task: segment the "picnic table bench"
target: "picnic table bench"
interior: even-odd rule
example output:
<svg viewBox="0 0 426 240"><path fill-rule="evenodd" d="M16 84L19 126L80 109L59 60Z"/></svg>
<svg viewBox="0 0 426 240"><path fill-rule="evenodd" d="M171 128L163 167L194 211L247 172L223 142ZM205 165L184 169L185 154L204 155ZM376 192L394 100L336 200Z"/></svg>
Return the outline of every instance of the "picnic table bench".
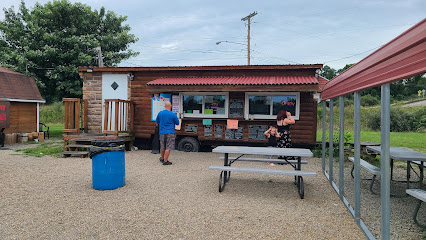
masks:
<svg viewBox="0 0 426 240"><path fill-rule="evenodd" d="M422 189L408 189L407 188L406 193L412 196L417 199L418 199L418 202L413 215L413 219L415 223L419 226L423 228L426 228L426 225L419 223L417 219L417 215L419 210L422 203L422 202L426 202L426 191Z"/></svg>
<svg viewBox="0 0 426 240"><path fill-rule="evenodd" d="M363 179L366 180L371 180L370 187L370 191L374 194L378 194L373 191L373 185L376 178L376 176L381 174L381 172L380 168L377 167L362 159L360 159L360 166L364 169L373 174L373 177L370 179ZM353 165L351 171L351 175L353 179L354 177L353 173L354 169L354 165ZM354 162L354 157L349 157L348 159L352 162Z"/></svg>
<svg viewBox="0 0 426 240"><path fill-rule="evenodd" d="M213 149L213 152L224 153L224 157L219 158L224 161L224 166L210 166L209 169L221 171L219 178L219 192L223 191L227 183L230 179L231 172L241 172L260 173L269 174L290 175L295 176L296 184L300 198L304 199L304 191L303 176L317 176L316 172L301 171L302 162L301 157L312 157L313 155L309 149L295 148L279 148L257 147L233 146L221 146ZM230 167L236 161L270 162L290 164L295 170L283 170L263 168ZM275 159L253 158L242 158L245 154L273 156L280 156L295 157L297 160ZM238 157L229 158L230 153L242 154ZM308 162L304 161L304 165Z"/></svg>

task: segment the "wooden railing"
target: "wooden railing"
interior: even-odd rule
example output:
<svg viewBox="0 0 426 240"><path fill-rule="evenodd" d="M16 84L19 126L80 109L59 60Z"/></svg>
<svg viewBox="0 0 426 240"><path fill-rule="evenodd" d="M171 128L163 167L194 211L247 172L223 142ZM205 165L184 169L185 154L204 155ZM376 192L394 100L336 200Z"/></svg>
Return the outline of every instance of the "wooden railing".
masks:
<svg viewBox="0 0 426 240"><path fill-rule="evenodd" d="M65 109L64 129L63 130L64 133L70 133L79 134L81 130L86 133L88 132L87 111L87 100L83 99L73 98L63 98L64 105Z"/></svg>
<svg viewBox="0 0 426 240"><path fill-rule="evenodd" d="M120 133L132 133L133 129L134 104L130 101L118 99L105 99L104 114L104 121L103 134L113 134L117 136Z"/></svg>

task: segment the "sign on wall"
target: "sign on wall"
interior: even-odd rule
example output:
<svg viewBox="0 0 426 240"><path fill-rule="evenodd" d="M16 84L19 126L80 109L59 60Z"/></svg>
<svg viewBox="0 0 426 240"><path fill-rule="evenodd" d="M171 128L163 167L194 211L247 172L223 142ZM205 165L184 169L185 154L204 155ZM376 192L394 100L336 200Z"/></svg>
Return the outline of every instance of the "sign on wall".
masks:
<svg viewBox="0 0 426 240"><path fill-rule="evenodd" d="M252 140L261 140L266 139L266 137L264 133L267 129L268 131L268 126L264 125L258 125L260 126L252 125L250 126L249 127L249 139Z"/></svg>
<svg viewBox="0 0 426 240"><path fill-rule="evenodd" d="M3 128L8 128L10 124L10 110L9 112L10 102L8 101L1 101L0 99L0 129Z"/></svg>
<svg viewBox="0 0 426 240"><path fill-rule="evenodd" d="M242 118L243 116L243 112L244 100L242 99L232 99L231 98L229 107L230 109L230 113L229 113L231 118Z"/></svg>
<svg viewBox="0 0 426 240"><path fill-rule="evenodd" d="M160 96L155 96L152 98L151 99L151 119L152 121L156 121L157 116L159 112L165 109L164 106L166 101L170 101L171 95L169 94L160 94Z"/></svg>

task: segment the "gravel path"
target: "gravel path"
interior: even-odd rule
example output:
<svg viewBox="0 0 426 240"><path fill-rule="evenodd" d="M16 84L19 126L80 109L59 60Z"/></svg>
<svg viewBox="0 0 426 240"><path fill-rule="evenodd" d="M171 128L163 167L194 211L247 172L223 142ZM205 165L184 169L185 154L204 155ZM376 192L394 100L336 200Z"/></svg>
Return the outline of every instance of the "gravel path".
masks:
<svg viewBox="0 0 426 240"><path fill-rule="evenodd" d="M413 107L422 106L426 106L426 100L421 100L423 101L418 101L413 103L402 105L402 107Z"/></svg>
<svg viewBox="0 0 426 240"><path fill-rule="evenodd" d="M90 159L80 158L56 158L48 156L40 158L21 156L11 150L0 150L0 235L2 239L216 239L220 238L229 239L366 239L321 172L320 159L314 158L306 159L310 162L302 169L318 172L317 177L305 177L305 200L299 198L292 176L283 176L243 173L234 173L223 194L218 192L218 184L219 172L207 170L209 165L222 165L222 161L218 161L219 154L202 152L196 153L172 152L171 159L173 166L162 166L158 160L159 154L155 155L146 150L126 152L126 185L119 189L108 191L100 191L92 189L91 176L92 165ZM412 228L413 233L407 239L420 239L420 230L412 224L411 218L404 219ZM235 163L235 167L239 165L258 167L260 163ZM273 168L288 168L280 165ZM261 167L270 167L266 163Z"/></svg>

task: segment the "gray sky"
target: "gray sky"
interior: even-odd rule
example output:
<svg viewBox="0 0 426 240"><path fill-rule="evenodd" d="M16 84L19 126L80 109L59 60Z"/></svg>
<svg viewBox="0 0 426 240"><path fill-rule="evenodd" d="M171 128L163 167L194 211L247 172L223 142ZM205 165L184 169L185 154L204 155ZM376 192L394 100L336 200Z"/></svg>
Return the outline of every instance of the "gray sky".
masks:
<svg viewBox="0 0 426 240"><path fill-rule="evenodd" d="M255 11L259 14L252 18L251 31L251 65L288 64L313 64L320 63L328 65L337 70L349 63L356 63L371 53L426 17L426 0L353 0L349 1L335 0L312 1L302 0L265 0L226 1L220 0L213 1L177 0L172 1L116 0L85 0L77 1L71 0L71 2L82 2L97 10L102 6L120 15L128 16L127 24L131 26L132 31L140 40L130 48L140 52L139 56L127 60L119 66L198 66L221 65L247 65L247 24L240 19ZM1 9L15 5L15 12L19 6L19 0L1 0L0 5ZM44 5L48 0L26 0L26 7L33 7L36 1ZM4 18L3 10L0 12L0 19ZM223 41L217 46L217 41Z"/></svg>

